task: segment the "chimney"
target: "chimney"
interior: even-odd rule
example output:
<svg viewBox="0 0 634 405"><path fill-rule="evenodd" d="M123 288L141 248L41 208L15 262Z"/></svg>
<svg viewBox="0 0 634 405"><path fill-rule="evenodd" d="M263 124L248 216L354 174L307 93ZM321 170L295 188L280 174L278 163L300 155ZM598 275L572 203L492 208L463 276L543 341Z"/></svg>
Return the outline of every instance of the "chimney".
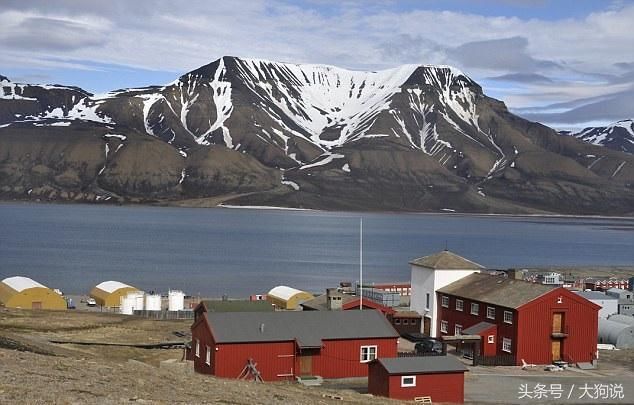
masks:
<svg viewBox="0 0 634 405"><path fill-rule="evenodd" d="M327 310L342 310L342 301L343 293L339 291L335 288L327 288L326 291Z"/></svg>

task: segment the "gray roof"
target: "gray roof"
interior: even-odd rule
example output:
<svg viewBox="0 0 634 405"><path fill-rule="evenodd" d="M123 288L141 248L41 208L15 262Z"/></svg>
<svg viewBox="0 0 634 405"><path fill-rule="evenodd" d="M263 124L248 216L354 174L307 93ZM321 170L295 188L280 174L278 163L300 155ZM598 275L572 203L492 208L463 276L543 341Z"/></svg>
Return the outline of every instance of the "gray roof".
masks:
<svg viewBox="0 0 634 405"><path fill-rule="evenodd" d="M442 288L438 289L438 292L452 295L486 303L497 305L509 308L517 308L555 289L556 287L493 275L478 273L474 273L461 279Z"/></svg>
<svg viewBox="0 0 634 405"><path fill-rule="evenodd" d="M464 335L477 335L483 331L484 331L490 328L495 325L491 323L482 321L470 327L463 330L462 333Z"/></svg>
<svg viewBox="0 0 634 405"><path fill-rule="evenodd" d="M451 372L463 372L468 371L464 364L452 356L423 356L421 357L380 358L376 361L382 365L389 374L425 374Z"/></svg>
<svg viewBox="0 0 634 405"><path fill-rule="evenodd" d="M432 269L459 270L480 270L485 268L479 264L469 260L447 250L445 250L432 255L419 258L410 261L410 264Z"/></svg>
<svg viewBox="0 0 634 405"><path fill-rule="evenodd" d="M612 296L610 296L604 293L596 291L573 291L580 296L589 300L616 300L619 298Z"/></svg>
<svg viewBox="0 0 634 405"><path fill-rule="evenodd" d="M271 342L296 340L300 347L320 347L324 339L387 338L395 338L399 335L387 320L380 312L373 310L351 311L295 311L261 312L205 313L216 343Z"/></svg>

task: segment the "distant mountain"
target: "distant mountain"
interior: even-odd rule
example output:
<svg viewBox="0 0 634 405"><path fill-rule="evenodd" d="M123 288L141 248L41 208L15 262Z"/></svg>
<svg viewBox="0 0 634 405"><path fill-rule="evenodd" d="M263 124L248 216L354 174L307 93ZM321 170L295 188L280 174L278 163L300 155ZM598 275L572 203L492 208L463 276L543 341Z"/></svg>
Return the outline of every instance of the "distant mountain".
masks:
<svg viewBox="0 0 634 405"><path fill-rule="evenodd" d="M522 213L549 212L584 214L630 214L634 205L634 157L558 135L554 130L511 114L502 102L486 96L481 87L462 72L447 66L409 65L378 72L358 72L325 65L299 65L224 56L163 86L117 90L98 97L75 87L16 84L4 78L0 86L0 199L150 202L204 206L219 204L268 205L326 209L436 211Z"/></svg>
<svg viewBox="0 0 634 405"><path fill-rule="evenodd" d="M604 127L588 127L577 133L563 130L562 134L573 136L585 142L596 145L604 146L611 149L629 153L634 153L634 119L622 120Z"/></svg>

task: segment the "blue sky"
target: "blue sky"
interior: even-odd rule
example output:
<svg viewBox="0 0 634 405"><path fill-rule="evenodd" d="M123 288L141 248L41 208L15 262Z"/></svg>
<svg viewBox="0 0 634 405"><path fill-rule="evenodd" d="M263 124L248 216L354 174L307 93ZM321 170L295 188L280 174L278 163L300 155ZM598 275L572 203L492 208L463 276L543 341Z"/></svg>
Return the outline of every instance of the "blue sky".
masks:
<svg viewBox="0 0 634 405"><path fill-rule="evenodd" d="M248 0L220 1L188 0L131 2L126 0L91 1L4 0L0 15L0 73L18 82L57 83L78 86L97 93L124 87L137 87L171 82L180 75L225 55L261 58L296 63L323 63L354 69L384 69L405 63L454 65L482 84L487 94L505 101L514 112L559 128L578 128L590 123L605 123L634 116L634 29L634 1L546 0L340 0Z"/></svg>

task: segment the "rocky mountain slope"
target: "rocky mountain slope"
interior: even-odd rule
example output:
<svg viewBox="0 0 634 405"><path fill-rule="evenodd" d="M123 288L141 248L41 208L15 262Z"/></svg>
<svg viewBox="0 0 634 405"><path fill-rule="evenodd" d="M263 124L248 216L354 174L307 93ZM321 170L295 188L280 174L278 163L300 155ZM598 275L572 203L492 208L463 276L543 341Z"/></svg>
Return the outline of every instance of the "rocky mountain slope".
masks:
<svg viewBox="0 0 634 405"><path fill-rule="evenodd" d="M450 67L409 65L378 72L357 72L324 65L299 65L230 57L224 57L184 75L168 85L118 90L98 97L74 87L15 84L4 77L0 83L0 199L15 199L144 202L214 205L219 202L244 205L268 205L328 209L487 212L514 213L550 212L582 214L631 214L634 210L634 156L559 136L554 130L512 115L502 102L485 96L480 86L460 71Z"/></svg>
<svg viewBox="0 0 634 405"><path fill-rule="evenodd" d="M562 135L571 135L585 142L596 145L604 146L611 149L628 153L634 153L634 120L630 119L626 120L622 120L604 127L588 127L577 133L568 131L562 132Z"/></svg>

